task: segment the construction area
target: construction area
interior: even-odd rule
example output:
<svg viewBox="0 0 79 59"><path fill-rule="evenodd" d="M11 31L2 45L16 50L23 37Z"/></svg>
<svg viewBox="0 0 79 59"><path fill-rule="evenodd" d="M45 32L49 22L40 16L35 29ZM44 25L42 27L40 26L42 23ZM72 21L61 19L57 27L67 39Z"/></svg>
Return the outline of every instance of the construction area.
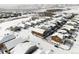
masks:
<svg viewBox="0 0 79 59"><path fill-rule="evenodd" d="M25 7L21 9L19 9L19 8L15 10L16 9L12 9L0 10L0 54L79 54L79 5L62 5L64 6L60 5L38 5L36 9L36 5L32 5L32 6L28 8L30 9L25 9ZM34 7L34 9L30 8L33 7Z"/></svg>

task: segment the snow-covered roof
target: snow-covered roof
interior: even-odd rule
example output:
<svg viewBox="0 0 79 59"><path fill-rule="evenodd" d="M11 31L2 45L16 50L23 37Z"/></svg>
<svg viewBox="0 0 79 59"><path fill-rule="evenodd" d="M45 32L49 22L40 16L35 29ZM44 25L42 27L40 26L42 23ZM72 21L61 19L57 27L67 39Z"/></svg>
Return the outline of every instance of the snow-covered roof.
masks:
<svg viewBox="0 0 79 59"><path fill-rule="evenodd" d="M31 30L39 33L43 33L45 30L38 28L33 28L33 30Z"/></svg>
<svg viewBox="0 0 79 59"><path fill-rule="evenodd" d="M61 30L61 29L56 32L62 32L66 33L66 31L65 30Z"/></svg>
<svg viewBox="0 0 79 59"><path fill-rule="evenodd" d="M68 21L70 22L66 22L72 24L76 24L76 22Z"/></svg>
<svg viewBox="0 0 79 59"><path fill-rule="evenodd" d="M66 25L65 24L63 28L62 26L62 30L64 28L71 30L69 29L74 29L74 27L72 26Z"/></svg>
<svg viewBox="0 0 79 59"><path fill-rule="evenodd" d="M12 54L25 54L28 50L30 47L35 46L35 45L30 42L25 42L27 43L20 43L12 50L11 51Z"/></svg>
<svg viewBox="0 0 79 59"><path fill-rule="evenodd" d="M19 25L16 26L24 27L24 24L20 23Z"/></svg>
<svg viewBox="0 0 79 59"><path fill-rule="evenodd" d="M55 32L57 33L55 33L50 36L57 36L62 39L63 38L63 34L59 33Z"/></svg>
<svg viewBox="0 0 79 59"><path fill-rule="evenodd" d="M31 23L30 22L26 22L27 25L31 25Z"/></svg>

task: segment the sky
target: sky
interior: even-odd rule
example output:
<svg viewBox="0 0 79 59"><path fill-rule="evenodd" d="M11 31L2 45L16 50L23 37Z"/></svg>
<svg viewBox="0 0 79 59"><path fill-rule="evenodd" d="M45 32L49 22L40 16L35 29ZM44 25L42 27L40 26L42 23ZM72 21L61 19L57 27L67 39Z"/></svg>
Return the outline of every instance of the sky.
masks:
<svg viewBox="0 0 79 59"><path fill-rule="evenodd" d="M45 7L51 7L55 5L50 5L40 4L34 5L36 4L30 4L32 5L28 4L29 5L25 4L0 4L0 8L9 9L15 9L19 8L28 9L34 8ZM62 4L61 6L63 6ZM73 5L74 5L74 4L73 3Z"/></svg>
<svg viewBox="0 0 79 59"><path fill-rule="evenodd" d="M4 9L9 8L15 8L19 6L19 4L0 4L0 8L6 8Z"/></svg>

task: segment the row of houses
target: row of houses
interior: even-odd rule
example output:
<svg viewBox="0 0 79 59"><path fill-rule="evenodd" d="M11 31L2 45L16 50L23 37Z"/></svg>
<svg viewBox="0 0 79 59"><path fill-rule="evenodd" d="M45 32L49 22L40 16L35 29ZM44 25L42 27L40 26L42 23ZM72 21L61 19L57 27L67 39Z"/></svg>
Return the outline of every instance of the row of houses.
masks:
<svg viewBox="0 0 79 59"><path fill-rule="evenodd" d="M0 19L5 18L13 17L17 17L23 15L21 13L17 13L9 12L1 12L0 15Z"/></svg>
<svg viewBox="0 0 79 59"><path fill-rule="evenodd" d="M62 49L67 49L67 50L70 49L73 46L73 42L70 41L69 40L65 40L63 44L63 41L60 38L65 34L60 35L61 33L54 36L53 36L55 33L57 33L61 28L66 28L69 29L68 32L70 32L72 30L72 31L77 30L74 28L75 25L78 25L78 24L76 20L74 23L72 20L74 16L73 16L73 14L69 14L69 15L67 14L66 16L63 16L63 18L59 20L56 20L54 22L51 22L50 20L49 24L47 24L47 25L50 25L47 28L44 28L44 26L46 26L46 24L45 25L43 25L43 27L40 27L40 29L39 28L36 28L32 31L32 34L36 35L37 37L40 37L47 40L47 41L51 43L54 43L56 47L59 47L58 45L62 46L60 48L62 48ZM61 31L63 33L63 32L66 32L66 30L63 29L63 30ZM67 34L68 36L73 34ZM51 36L51 38L49 40L48 37L50 37ZM66 25L66 24L71 24L71 25ZM72 40L77 41L75 39ZM67 48L63 48L63 46ZM35 29L37 29L36 31ZM44 37L46 35L46 37ZM68 37L67 39L69 39ZM73 24L76 23L76 24ZM74 26L71 26L74 25ZM67 44L67 45L64 44ZM56 21L56 23L55 22ZM57 36L57 35L59 35ZM58 36L60 36L58 37ZM69 45L67 46L67 45ZM71 21L71 22L70 21ZM50 24L51 24L51 25ZM63 31L64 30L64 31ZM66 38L66 37L65 37ZM57 43L58 43L58 44Z"/></svg>
<svg viewBox="0 0 79 59"><path fill-rule="evenodd" d="M77 37L78 28L79 24L79 22L78 24L79 20L76 20L74 21L71 20L69 21L60 29L55 33L51 35L51 42L56 42L56 44L62 44L68 46L68 48L67 49L70 50L76 40L75 38ZM66 49L66 48L63 47L63 49Z"/></svg>
<svg viewBox="0 0 79 59"><path fill-rule="evenodd" d="M39 26L39 28L46 30L45 31L43 34L44 37L48 37L49 36L55 32L60 28L68 21L70 20L64 17L72 18L74 17L72 17L73 15L74 14L69 14L69 17L68 15L61 17L63 18L57 19L52 19L54 20L51 19L50 21L46 22ZM46 34L47 33L49 34Z"/></svg>
<svg viewBox="0 0 79 59"><path fill-rule="evenodd" d="M12 26L8 29L15 32L21 31L21 29L27 29L31 27L39 26L41 24L45 22L50 21L50 17L43 19L38 19L27 21L19 23L17 26Z"/></svg>

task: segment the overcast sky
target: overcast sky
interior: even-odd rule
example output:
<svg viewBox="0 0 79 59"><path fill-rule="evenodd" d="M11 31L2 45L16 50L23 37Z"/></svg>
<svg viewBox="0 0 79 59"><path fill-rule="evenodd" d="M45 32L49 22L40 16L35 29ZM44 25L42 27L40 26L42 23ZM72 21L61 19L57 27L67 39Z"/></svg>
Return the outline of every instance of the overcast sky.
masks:
<svg viewBox="0 0 79 59"><path fill-rule="evenodd" d="M19 4L0 4L0 8L15 8L19 6Z"/></svg>
<svg viewBox="0 0 79 59"><path fill-rule="evenodd" d="M25 9L23 8L36 8L41 6L41 3L40 5L30 4L0 4L0 8L4 8L7 9L5 8L10 9L21 8Z"/></svg>
<svg viewBox="0 0 79 59"><path fill-rule="evenodd" d="M36 4L38 5L33 4L29 5L30 4L0 4L0 8L11 9L21 8L23 9L27 9L31 8L29 9L33 8L44 7L50 7L55 5L49 5L45 4L47 5L43 4L42 5L40 4ZM73 3L72 5L74 5ZM61 6L63 6L62 4Z"/></svg>

